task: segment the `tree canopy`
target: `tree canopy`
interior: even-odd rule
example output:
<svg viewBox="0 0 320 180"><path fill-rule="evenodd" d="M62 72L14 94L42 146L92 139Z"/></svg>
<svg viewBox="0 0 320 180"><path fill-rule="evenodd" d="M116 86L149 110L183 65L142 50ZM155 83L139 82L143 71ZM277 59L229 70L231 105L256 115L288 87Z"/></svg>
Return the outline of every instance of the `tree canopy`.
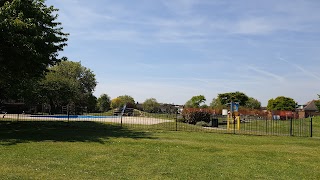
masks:
<svg viewBox="0 0 320 180"><path fill-rule="evenodd" d="M318 97L319 99L315 101L315 105L316 105L319 111L320 111L320 95L318 93Z"/></svg>
<svg viewBox="0 0 320 180"><path fill-rule="evenodd" d="M155 98L151 98L147 99L143 102L142 107L143 105L143 109L144 111L152 113L159 112L160 108L160 105Z"/></svg>
<svg viewBox="0 0 320 180"><path fill-rule="evenodd" d="M45 77L40 83L40 92L37 93L42 96L51 106L53 109L58 107L67 105L72 104L83 107L88 106L92 100L92 94L97 84L95 76L91 70L87 68L82 66L80 62L62 61L62 62L50 68L49 67L49 71Z"/></svg>
<svg viewBox="0 0 320 180"><path fill-rule="evenodd" d="M16 94L16 90L23 90L27 87L28 81L34 81L34 78L42 77L47 70L47 66L52 66L61 61L58 57L58 52L63 50L66 45L67 37L67 33L62 32L61 23L57 22L56 21L58 15L54 14L57 10L53 6L47 7L44 2L44 0L0 0L0 73L0 98L10 98L10 92L15 92L11 94Z"/></svg>
<svg viewBox="0 0 320 180"><path fill-rule="evenodd" d="M97 103L97 104L99 111L104 112L108 111L110 108L111 102L110 98L107 94L103 94L98 98Z"/></svg>
<svg viewBox="0 0 320 180"><path fill-rule="evenodd" d="M257 99L250 97L249 98L247 102L246 101L245 107L249 108L250 109L260 109L261 107L261 101L260 103Z"/></svg>
<svg viewBox="0 0 320 180"><path fill-rule="evenodd" d="M222 104L220 99L218 98L213 98L211 104L210 102L210 107L214 109L222 109L226 106Z"/></svg>
<svg viewBox="0 0 320 180"><path fill-rule="evenodd" d="M111 104L111 108L120 108L124 106L125 104L128 107L133 107L131 108L135 107L135 102L134 98L128 95L124 95L120 96L116 97L118 98L112 99Z"/></svg>
<svg viewBox="0 0 320 180"><path fill-rule="evenodd" d="M245 94L241 92L237 91L236 92L232 92L226 93L218 94L218 98L221 103L222 104L226 104L231 102L231 101L235 102L239 102L240 106L245 106L247 102L249 99L249 97Z"/></svg>
<svg viewBox="0 0 320 180"><path fill-rule="evenodd" d="M218 94L217 98L213 98L212 103L211 101L210 107L216 109L220 109L227 108L229 102L230 103L231 101L235 102L239 102L240 106L251 109L260 109L261 107L261 102L260 102L256 99L252 97L250 97L245 94L241 92L235 91L237 92L233 92Z"/></svg>
<svg viewBox="0 0 320 180"><path fill-rule="evenodd" d="M206 100L205 96L201 95L197 95L199 96L194 96L189 100L185 103L185 107L190 108L200 108L201 104L203 104Z"/></svg>
<svg viewBox="0 0 320 180"><path fill-rule="evenodd" d="M296 106L296 102L291 98L282 96L280 96L274 99L270 99L268 102L267 109L270 110L287 110L291 111L295 110Z"/></svg>

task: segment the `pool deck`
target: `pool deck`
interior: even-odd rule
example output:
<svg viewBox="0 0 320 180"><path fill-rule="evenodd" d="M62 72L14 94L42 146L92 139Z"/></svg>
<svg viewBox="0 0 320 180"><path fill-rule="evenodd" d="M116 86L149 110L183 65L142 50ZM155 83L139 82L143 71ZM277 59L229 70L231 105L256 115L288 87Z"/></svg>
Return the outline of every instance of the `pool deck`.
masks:
<svg viewBox="0 0 320 180"><path fill-rule="evenodd" d="M85 121L102 122L117 123L121 123L121 119L123 124L132 124L151 125L158 124L167 122L171 122L174 120L168 120L155 118L145 117L133 117L123 116L122 118L119 116L111 116L113 117L99 118L69 118L69 121ZM19 114L19 116L16 114L6 114L4 117L4 114L0 114L0 121L3 119L12 119L22 121L68 121L68 118L45 117L40 117L42 116L36 117L30 117L30 115L26 114Z"/></svg>

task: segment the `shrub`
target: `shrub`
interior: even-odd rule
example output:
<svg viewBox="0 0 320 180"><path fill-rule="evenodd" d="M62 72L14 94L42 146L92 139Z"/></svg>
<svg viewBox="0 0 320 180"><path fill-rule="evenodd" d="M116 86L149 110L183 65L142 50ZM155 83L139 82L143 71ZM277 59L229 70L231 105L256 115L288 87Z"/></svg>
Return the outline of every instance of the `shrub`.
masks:
<svg viewBox="0 0 320 180"><path fill-rule="evenodd" d="M213 113L212 110L208 109L200 109L188 108L183 110L182 115L186 123L192 124L196 124L198 122L202 121L208 123L210 122L210 118Z"/></svg>

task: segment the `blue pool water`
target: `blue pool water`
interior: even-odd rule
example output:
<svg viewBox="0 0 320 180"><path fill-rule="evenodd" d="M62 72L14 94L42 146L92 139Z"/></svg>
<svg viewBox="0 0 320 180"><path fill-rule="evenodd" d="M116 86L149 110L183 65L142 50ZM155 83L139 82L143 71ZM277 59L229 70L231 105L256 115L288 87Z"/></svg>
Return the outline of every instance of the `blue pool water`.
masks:
<svg viewBox="0 0 320 180"><path fill-rule="evenodd" d="M69 115L69 118L111 118L115 116L98 116L82 115ZM32 115L29 117L35 117L50 118L68 118L68 116L66 115Z"/></svg>

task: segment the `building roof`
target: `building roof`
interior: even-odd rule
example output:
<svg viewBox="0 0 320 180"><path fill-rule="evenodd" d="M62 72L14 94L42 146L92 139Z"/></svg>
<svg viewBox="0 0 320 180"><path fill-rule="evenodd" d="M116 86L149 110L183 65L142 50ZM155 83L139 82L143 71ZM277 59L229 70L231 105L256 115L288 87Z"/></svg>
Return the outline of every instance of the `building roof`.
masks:
<svg viewBox="0 0 320 180"><path fill-rule="evenodd" d="M318 111L318 108L315 103L317 101L315 100L311 100L313 101L309 101L304 108L305 111Z"/></svg>

